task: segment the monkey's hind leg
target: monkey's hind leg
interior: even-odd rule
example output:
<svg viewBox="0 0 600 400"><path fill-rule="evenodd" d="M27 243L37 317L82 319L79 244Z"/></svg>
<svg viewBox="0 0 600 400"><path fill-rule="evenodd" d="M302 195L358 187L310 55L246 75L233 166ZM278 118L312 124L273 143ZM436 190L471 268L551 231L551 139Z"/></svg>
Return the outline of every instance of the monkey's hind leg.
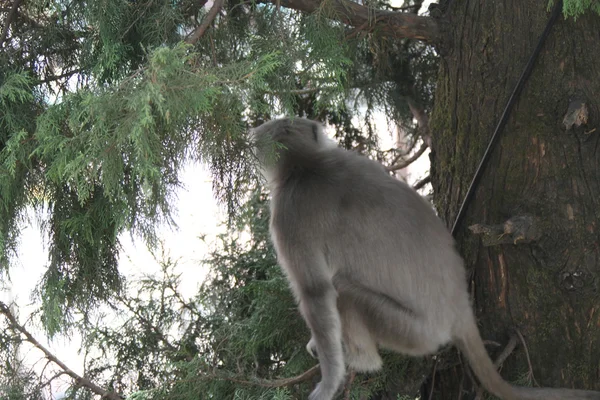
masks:
<svg viewBox="0 0 600 400"><path fill-rule="evenodd" d="M335 304L336 300L335 291L331 283L322 281L315 291L311 286L304 288L309 295L301 297L300 308L302 314L311 330L312 336L311 341L317 352L321 368L321 381L309 396L309 400L331 400L340 387L345 374L342 346L340 317Z"/></svg>
<svg viewBox="0 0 600 400"><path fill-rule="evenodd" d="M338 309L340 313L342 328L342 335L344 350L345 361L348 366L355 371L360 372L371 372L379 370L382 365L382 360L379 354L376 341L359 312L353 307L352 302L345 294L338 294Z"/></svg>
<svg viewBox="0 0 600 400"><path fill-rule="evenodd" d="M401 353L414 356L419 356L434 353L441 344L435 333L429 332L427 321L424 316L419 315L398 300L384 293L378 292L368 287L340 276L334 276L334 285L340 297L346 297L350 303L359 314L364 324L368 329L372 337L379 346Z"/></svg>

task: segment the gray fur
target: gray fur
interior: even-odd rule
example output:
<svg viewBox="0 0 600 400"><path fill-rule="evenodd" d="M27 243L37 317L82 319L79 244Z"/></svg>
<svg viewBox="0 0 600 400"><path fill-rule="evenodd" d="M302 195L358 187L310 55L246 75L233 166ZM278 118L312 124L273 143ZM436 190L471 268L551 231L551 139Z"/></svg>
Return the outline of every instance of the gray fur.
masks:
<svg viewBox="0 0 600 400"><path fill-rule="evenodd" d="M378 346L414 356L433 353L452 341L466 354L477 376L490 392L503 399L600 399L599 392L546 389L516 388L503 381L488 356L478 331L468 295L464 266L449 232L427 202L407 185L387 174L379 163L336 146L325 136L319 123L299 118L267 122L252 131L258 156L271 190L271 234L278 258L299 304L300 311L312 333L307 350L318 357L321 365L322 379L308 400L331 400L344 382L345 364L358 371L373 371L382 367ZM280 144L276 157L267 157L273 141Z"/></svg>

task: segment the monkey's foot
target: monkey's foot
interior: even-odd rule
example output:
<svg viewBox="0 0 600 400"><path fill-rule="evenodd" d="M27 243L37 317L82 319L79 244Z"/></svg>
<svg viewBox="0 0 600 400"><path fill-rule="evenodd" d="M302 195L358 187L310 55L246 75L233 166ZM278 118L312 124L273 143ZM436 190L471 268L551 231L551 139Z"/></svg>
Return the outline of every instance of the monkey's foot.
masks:
<svg viewBox="0 0 600 400"><path fill-rule="evenodd" d="M382 365L382 360L377 350L373 351L359 349L353 352L346 355L346 361L349 367L354 370L358 372L373 372L381 369Z"/></svg>
<svg viewBox="0 0 600 400"><path fill-rule="evenodd" d="M327 386L320 382L313 391L309 394L308 400L332 400L336 393L338 388L332 388L331 386Z"/></svg>

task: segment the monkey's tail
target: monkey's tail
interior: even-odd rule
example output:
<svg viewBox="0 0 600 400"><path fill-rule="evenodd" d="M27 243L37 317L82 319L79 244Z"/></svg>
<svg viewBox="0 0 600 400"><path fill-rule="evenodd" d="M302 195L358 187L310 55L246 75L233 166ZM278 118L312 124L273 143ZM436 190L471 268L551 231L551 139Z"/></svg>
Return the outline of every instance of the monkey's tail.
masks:
<svg viewBox="0 0 600 400"><path fill-rule="evenodd" d="M503 380L489 356L480 335L473 316L469 316L460 327L461 334L457 335L455 340L458 347L467 358L475 374L483 386L491 393L504 400L516 400L521 398L514 387Z"/></svg>
<svg viewBox="0 0 600 400"><path fill-rule="evenodd" d="M515 387L503 380L489 356L486 350L473 317L472 316L461 326L462 336L456 338L456 343L462 352L466 355L475 374L485 388L494 395L504 400L600 400L600 392L581 390L546 388Z"/></svg>

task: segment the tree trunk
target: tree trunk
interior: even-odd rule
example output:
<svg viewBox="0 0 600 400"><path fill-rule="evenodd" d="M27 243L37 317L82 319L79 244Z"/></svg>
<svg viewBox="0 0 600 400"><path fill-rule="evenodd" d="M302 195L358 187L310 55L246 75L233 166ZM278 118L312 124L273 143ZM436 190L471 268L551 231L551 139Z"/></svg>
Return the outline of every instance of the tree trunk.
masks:
<svg viewBox="0 0 600 400"><path fill-rule="evenodd" d="M562 387L600 390L600 277L598 233L600 229L600 141L599 117L600 81L600 18L590 11L576 21L559 18L552 30L484 172L457 236L459 247L465 259L482 337L502 345L488 348L492 358L497 357L516 329L522 334L526 347L521 342L505 361L501 372L504 378L514 383L528 384L530 371L541 386ZM449 42L442 59L431 126L433 136L432 179L435 191L434 201L441 217L451 226L477 166L513 89L550 16L546 1L532 0L489 1L451 0L447 12ZM464 392L473 388L471 374L455 363L447 362L438 364L433 399L473 398ZM531 216L537 232L529 231L524 238L512 233L500 234L504 222L514 216ZM491 237L477 236L467 228L474 224L490 225ZM532 372L528 365L526 348L531 362Z"/></svg>

